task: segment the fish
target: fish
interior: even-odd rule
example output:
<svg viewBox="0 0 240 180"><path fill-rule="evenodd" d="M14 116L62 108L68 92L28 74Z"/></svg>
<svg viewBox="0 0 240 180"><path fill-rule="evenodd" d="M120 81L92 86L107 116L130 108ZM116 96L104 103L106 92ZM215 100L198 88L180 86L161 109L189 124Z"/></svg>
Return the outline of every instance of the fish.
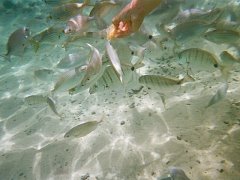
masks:
<svg viewBox="0 0 240 180"><path fill-rule="evenodd" d="M117 74L120 81L123 82L123 73L121 67L120 61L118 55L116 51L112 46L108 40L106 43L106 50L110 61L112 66Z"/></svg>
<svg viewBox="0 0 240 180"><path fill-rule="evenodd" d="M158 177L157 180L190 180L182 169L175 167L170 167L169 170L169 174L162 177Z"/></svg>
<svg viewBox="0 0 240 180"><path fill-rule="evenodd" d="M89 88L89 93L92 94L97 93L95 92L103 91L109 89L118 88L122 86L122 83L120 82L118 77L115 71L112 66L107 66L102 76L98 79L96 83ZM132 71L130 67L126 67L126 66L122 69L123 71L123 80L125 84L129 83L131 80L131 76L132 76L134 72Z"/></svg>
<svg viewBox="0 0 240 180"><path fill-rule="evenodd" d="M54 74L54 71L50 69L42 68L44 69L39 69L34 71L34 77L35 77L43 81L46 81L52 79Z"/></svg>
<svg viewBox="0 0 240 180"><path fill-rule="evenodd" d="M86 66L79 66L81 67L77 67L74 69L68 70L68 71L63 73L60 77L55 84L53 89L50 91L53 93L66 91L72 88L81 82L82 79L84 78Z"/></svg>
<svg viewBox="0 0 240 180"><path fill-rule="evenodd" d="M37 52L40 47L40 43L46 42L53 43L59 40L63 37L64 34L63 33L62 27L58 25L54 25L52 26L51 26L42 30L43 31L38 32L32 36L31 41L34 46L35 53L36 52Z"/></svg>
<svg viewBox="0 0 240 180"><path fill-rule="evenodd" d="M83 9L84 8L89 4L90 0L84 0L84 2L82 3L69 3L60 5L52 8L52 9L48 18L57 20L64 21L76 15L81 13Z"/></svg>
<svg viewBox="0 0 240 180"><path fill-rule="evenodd" d="M205 21L197 20L190 20L192 21L187 21L176 25L175 27L170 30L170 36L174 39L178 41L186 41L193 37L198 37L198 36L203 34L211 25Z"/></svg>
<svg viewBox="0 0 240 180"><path fill-rule="evenodd" d="M12 33L11 34L8 39L7 46L7 53L4 55L0 55L3 57L7 60L10 61L11 55L18 56L22 57L26 48L27 47L29 43L30 33L31 33L29 28L25 27L23 27L16 30Z"/></svg>
<svg viewBox="0 0 240 180"><path fill-rule="evenodd" d="M140 84L142 84L147 87L150 88L157 89L163 91L173 91L177 90L178 86L179 88L182 82L182 79L179 79L171 77L156 75L141 75L138 80Z"/></svg>
<svg viewBox="0 0 240 180"><path fill-rule="evenodd" d="M72 68L77 66L81 66L85 65L85 59L87 59L87 53L84 52L86 51L81 51L81 53L70 53L68 54L63 58L59 61L56 67L62 69L67 69Z"/></svg>
<svg viewBox="0 0 240 180"><path fill-rule="evenodd" d="M182 11L174 18L173 22L176 22L178 24L189 21L194 21L198 20L199 21L203 21L209 24L214 22L219 18L223 11L222 9L218 8L211 10L205 11L201 9L196 9L192 8L194 9L189 9Z"/></svg>
<svg viewBox="0 0 240 180"><path fill-rule="evenodd" d="M56 107L55 103L53 99L49 97L48 96L46 100L47 102L47 103L50 108L57 116L61 117L61 116L58 112L56 108Z"/></svg>
<svg viewBox="0 0 240 180"><path fill-rule="evenodd" d="M188 70L195 71L212 71L220 67L217 58L211 53L205 50L203 50L199 48L190 48L184 50L178 54L180 64L187 68L187 72Z"/></svg>
<svg viewBox="0 0 240 180"><path fill-rule="evenodd" d="M86 81L91 81L91 79L95 76L99 74L102 68L102 56L99 52L98 49L91 45L87 43L87 44L91 49L89 60L89 62L86 66L85 70L86 72L82 80L81 81L80 85L83 86L88 82Z"/></svg>
<svg viewBox="0 0 240 180"><path fill-rule="evenodd" d="M76 33L80 34L88 30L89 26L89 22L94 19L94 17L84 16L80 14L77 15L69 19L67 22L66 28L64 29L64 33L67 34Z"/></svg>
<svg viewBox="0 0 240 180"><path fill-rule="evenodd" d="M88 80L83 83L82 80L79 84L72 88L68 90L69 94L72 95L79 93L89 88L94 84L96 83L99 78L101 78L105 70L105 68L109 66L107 63L104 63L102 66L101 70L96 74L91 76L90 77Z"/></svg>
<svg viewBox="0 0 240 180"><path fill-rule="evenodd" d="M235 44L239 42L240 37L240 33L236 31L231 30L227 30L217 29L215 30L206 32L204 35L204 38L207 40L217 44Z"/></svg>
<svg viewBox="0 0 240 180"><path fill-rule="evenodd" d="M235 57L227 51L223 51L220 55L222 65L225 66L230 67L230 68L236 63L240 63L240 58Z"/></svg>
<svg viewBox="0 0 240 180"><path fill-rule="evenodd" d="M99 2L96 2L89 15L90 17L94 17L94 18L96 21L97 26L99 29L103 29L107 28L107 24L104 19L104 18L109 12L110 11L116 7L117 5L117 3L113 1L103 1Z"/></svg>
<svg viewBox="0 0 240 180"><path fill-rule="evenodd" d="M98 126L103 120L103 118L101 118L100 121L90 121L82 123L72 128L67 132L65 133L64 138L78 138L86 136L95 130Z"/></svg>
<svg viewBox="0 0 240 180"><path fill-rule="evenodd" d="M211 99L206 107L207 108L217 103L226 97L227 92L228 88L228 84L226 81L225 83L221 85L218 89L216 93Z"/></svg>
<svg viewBox="0 0 240 180"><path fill-rule="evenodd" d="M240 32L240 22L225 20L220 20L218 21L217 21L213 23L213 27L216 29L228 30L237 31L235 32Z"/></svg>
<svg viewBox="0 0 240 180"><path fill-rule="evenodd" d="M80 1L78 0L43 0L46 4L50 5L54 5L54 6L68 3L76 3Z"/></svg>
<svg viewBox="0 0 240 180"><path fill-rule="evenodd" d="M46 101L47 97L42 95L31 95L26 97L25 96L24 101L29 105L37 105L46 104Z"/></svg>
<svg viewBox="0 0 240 180"><path fill-rule="evenodd" d="M47 104L50 108L57 116L61 117L59 113L57 112L55 104L52 98L48 97L49 96L39 95L32 95L25 97L24 100L27 104L32 106L33 105L43 105Z"/></svg>

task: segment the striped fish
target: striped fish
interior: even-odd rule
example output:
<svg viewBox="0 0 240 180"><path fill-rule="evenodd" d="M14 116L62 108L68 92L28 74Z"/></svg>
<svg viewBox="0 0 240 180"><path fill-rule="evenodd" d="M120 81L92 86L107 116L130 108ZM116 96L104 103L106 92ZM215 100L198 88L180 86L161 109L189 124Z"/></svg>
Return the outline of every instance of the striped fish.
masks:
<svg viewBox="0 0 240 180"><path fill-rule="evenodd" d="M236 63L240 63L240 59L238 59L228 52L227 51L223 51L220 55L222 65L225 66L231 67Z"/></svg>
<svg viewBox="0 0 240 180"><path fill-rule="evenodd" d="M103 74L94 85L90 87L89 92L91 94L95 93L96 92L103 91L107 89L117 88L122 86L123 85L119 79L115 71L112 66L108 66L105 70ZM123 76L123 83L126 84L130 82L134 72L129 68L131 67L124 67L126 68L122 68Z"/></svg>
<svg viewBox="0 0 240 180"><path fill-rule="evenodd" d="M157 75L144 75L139 77L139 83L140 83L148 87L149 88L158 89L164 91L172 91L177 90L176 88L181 86L182 80L183 79L178 79L170 77L163 76Z"/></svg>
<svg viewBox="0 0 240 180"><path fill-rule="evenodd" d="M237 44L235 43L239 42L240 37L240 33L236 31L230 30L217 29L217 30L210 31L205 33L204 36L205 40L206 38L207 40L217 44Z"/></svg>
<svg viewBox="0 0 240 180"><path fill-rule="evenodd" d="M207 51L197 48L192 48L184 50L178 54L180 64L181 64L187 68L188 71L189 69L194 72L197 71L213 71L220 66L219 65L217 58L214 55Z"/></svg>
<svg viewBox="0 0 240 180"><path fill-rule="evenodd" d="M25 97L24 100L28 105L39 105L46 104L47 96L39 95L32 95Z"/></svg>

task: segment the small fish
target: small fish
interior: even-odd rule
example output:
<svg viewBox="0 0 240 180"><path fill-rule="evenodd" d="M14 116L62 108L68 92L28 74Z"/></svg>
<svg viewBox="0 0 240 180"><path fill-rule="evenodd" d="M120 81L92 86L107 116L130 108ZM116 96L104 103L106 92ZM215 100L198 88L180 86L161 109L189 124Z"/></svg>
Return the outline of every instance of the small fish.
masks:
<svg viewBox="0 0 240 180"><path fill-rule="evenodd" d="M24 100L28 105L37 105L46 104L47 97L42 95L32 95L25 97Z"/></svg>
<svg viewBox="0 0 240 180"><path fill-rule="evenodd" d="M172 29L170 31L171 37L179 41L184 41L188 40L193 37L197 37L205 32L210 26L210 24L205 21L195 20L191 20L193 21L188 21L178 24Z"/></svg>
<svg viewBox="0 0 240 180"><path fill-rule="evenodd" d="M90 17L94 17L94 18L96 21L97 26L99 29L103 29L107 27L107 23L105 22L104 18L110 10L114 9L116 7L117 3L113 1L103 1L99 2L96 2L93 8L90 13Z"/></svg>
<svg viewBox="0 0 240 180"><path fill-rule="evenodd" d="M93 17L85 16L78 14L78 15L73 17L68 20L66 28L64 29L64 33L66 34L75 33L77 32L79 34L85 32L89 27L89 22L95 18Z"/></svg>
<svg viewBox="0 0 240 180"><path fill-rule="evenodd" d="M229 30L233 31L240 32L240 22L225 20L219 20L221 21L217 21L213 23L213 27L216 29Z"/></svg>
<svg viewBox="0 0 240 180"><path fill-rule="evenodd" d="M45 81L49 80L53 78L54 71L50 69L44 69L46 68L43 69L39 69L34 71L34 76L39 79L43 81Z"/></svg>
<svg viewBox="0 0 240 180"><path fill-rule="evenodd" d="M228 88L228 84L226 81L224 84L219 87L216 93L211 99L206 107L207 108L217 103L223 99L224 99L227 93Z"/></svg>
<svg viewBox="0 0 240 180"><path fill-rule="evenodd" d="M7 43L7 53L4 55L0 55L5 58L5 59L10 61L10 57L13 55L15 56L19 56L21 57L23 55L24 51L29 43L30 33L30 32L29 28L26 27L20 28L13 32L10 36Z"/></svg>
<svg viewBox="0 0 240 180"><path fill-rule="evenodd" d="M77 66L81 66L85 65L85 59L87 59L87 53L84 52L86 51L81 51L81 53L72 53L68 54L62 59L58 62L57 67L57 68L64 69L72 68Z"/></svg>
<svg viewBox="0 0 240 180"><path fill-rule="evenodd" d="M32 106L33 105L44 105L42 104L46 105L47 104L50 108L57 116L61 117L59 113L57 112L55 104L52 98L48 97L49 96L39 95L30 95L32 96L28 96L24 98L24 99L27 104Z"/></svg>
<svg viewBox="0 0 240 180"><path fill-rule="evenodd" d="M105 70L105 68L109 66L107 63L104 63L102 67L98 73L94 75L90 76L91 77L84 82L84 81L79 82L81 83L79 84L74 87L70 89L69 90L69 94L73 95L81 92L89 88L96 83L99 78L101 78L101 77L103 74Z"/></svg>
<svg viewBox="0 0 240 180"><path fill-rule="evenodd" d="M107 66L102 76L98 79L96 83L90 87L89 92L90 94L94 94L96 92L103 91L107 89L109 89L118 88L122 86L122 83L120 82L118 77L115 71L112 66ZM123 80L125 84L129 83L133 72L130 68L131 67L126 67L122 69L123 73Z"/></svg>
<svg viewBox="0 0 240 180"><path fill-rule="evenodd" d="M190 180L182 169L174 167L170 167L172 168L169 168L169 174L167 176L163 177L158 177L157 180Z"/></svg>
<svg viewBox="0 0 240 180"><path fill-rule="evenodd" d="M236 63L240 63L240 59L238 59L231 54L227 51L223 51L220 55L222 65L225 66L229 67L230 68Z"/></svg>
<svg viewBox="0 0 240 180"><path fill-rule="evenodd" d="M107 53L109 57L110 62L118 76L121 82L123 82L123 73L121 67L120 61L118 55L116 51L109 42L108 40L106 43L106 47Z"/></svg>
<svg viewBox="0 0 240 180"><path fill-rule="evenodd" d="M61 117L61 115L57 112L56 108L55 103L52 98L48 97L47 96L46 102L47 100L47 103L51 109L57 116Z"/></svg>
<svg viewBox="0 0 240 180"><path fill-rule="evenodd" d="M58 92L64 91L68 90L72 88L78 84L80 83L83 78L85 74L85 70L83 70L87 67L83 66L81 66L71 70L70 70L62 74L55 84L53 89L52 91L53 93Z"/></svg>
<svg viewBox="0 0 240 180"><path fill-rule="evenodd" d="M144 75L139 77L139 83L144 85L148 87L148 88L159 89L163 91L177 90L176 88L181 86L182 80L183 79L178 79L170 77L168 77L157 75Z"/></svg>
<svg viewBox="0 0 240 180"><path fill-rule="evenodd" d="M84 2L82 3L69 3L58 6L53 8L50 14L49 18L52 19L52 18L58 20L64 21L82 12L83 8L84 8L89 4L90 0L84 0Z"/></svg>
<svg viewBox="0 0 240 180"><path fill-rule="evenodd" d="M211 31L205 33L204 36L205 40L206 38L207 40L217 44L237 44L235 43L239 42L240 37L240 33L236 31L230 30L226 30L219 29Z"/></svg>
<svg viewBox="0 0 240 180"><path fill-rule="evenodd" d="M63 35L62 29L63 28L57 25L53 25L53 26L46 28L32 36L31 41L34 46L35 52L37 52L40 46L40 43L47 42L51 43L55 43L56 41L60 40Z"/></svg>
<svg viewBox="0 0 240 180"><path fill-rule="evenodd" d="M174 21L178 23L178 24L181 23L189 21L194 21L196 20L201 21L205 21L207 23L212 23L222 14L223 10L219 8L217 8L212 10L206 11L201 10L203 9L189 9L182 11L175 17Z"/></svg>
<svg viewBox="0 0 240 180"><path fill-rule="evenodd" d="M196 71L211 71L219 67L219 64L216 57L214 55L207 51L197 48L192 48L184 50L178 54L180 62L183 66L186 66L187 70Z"/></svg>
<svg viewBox="0 0 240 180"><path fill-rule="evenodd" d="M46 4L51 5L55 5L53 6L58 5L69 3L76 3L80 1L78 0L43 0Z"/></svg>
<svg viewBox="0 0 240 180"><path fill-rule="evenodd" d="M81 84L83 87L86 83L86 81L91 81L91 77L92 79L94 75L95 76L101 71L102 67L102 57L99 52L96 48L89 44L87 44L91 49L90 55L89 62L86 66L86 70L85 68L86 73L84 77L81 82Z"/></svg>
<svg viewBox="0 0 240 180"><path fill-rule="evenodd" d="M89 134L97 128L100 122L101 123L103 121L103 117L100 121L89 121L78 125L69 130L66 134L65 132L64 138L78 138L83 137Z"/></svg>

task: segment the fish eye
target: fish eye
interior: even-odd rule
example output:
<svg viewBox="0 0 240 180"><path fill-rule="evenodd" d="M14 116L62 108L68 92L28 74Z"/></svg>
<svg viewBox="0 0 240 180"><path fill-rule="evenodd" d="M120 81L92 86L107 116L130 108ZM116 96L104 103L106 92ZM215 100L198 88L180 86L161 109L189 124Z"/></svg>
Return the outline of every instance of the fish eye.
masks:
<svg viewBox="0 0 240 180"><path fill-rule="evenodd" d="M217 68L218 66L218 64L214 64L214 67Z"/></svg>
<svg viewBox="0 0 240 180"><path fill-rule="evenodd" d="M131 71L134 71L135 69L133 65L131 68Z"/></svg>
<svg viewBox="0 0 240 180"><path fill-rule="evenodd" d="M147 37L151 40L153 37L154 36L150 35Z"/></svg>

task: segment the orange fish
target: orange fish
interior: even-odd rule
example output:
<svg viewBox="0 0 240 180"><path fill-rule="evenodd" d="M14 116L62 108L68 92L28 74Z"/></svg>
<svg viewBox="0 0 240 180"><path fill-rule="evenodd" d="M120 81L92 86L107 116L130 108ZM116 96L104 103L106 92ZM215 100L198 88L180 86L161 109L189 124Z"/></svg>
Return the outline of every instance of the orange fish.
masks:
<svg viewBox="0 0 240 180"><path fill-rule="evenodd" d="M119 38L127 36L137 31L141 25L143 21L145 16L147 15L160 4L162 0L132 0L132 2L131 2L125 6L119 14L114 17L112 21L112 25L107 29L107 39L111 40L111 39L115 38Z"/></svg>

